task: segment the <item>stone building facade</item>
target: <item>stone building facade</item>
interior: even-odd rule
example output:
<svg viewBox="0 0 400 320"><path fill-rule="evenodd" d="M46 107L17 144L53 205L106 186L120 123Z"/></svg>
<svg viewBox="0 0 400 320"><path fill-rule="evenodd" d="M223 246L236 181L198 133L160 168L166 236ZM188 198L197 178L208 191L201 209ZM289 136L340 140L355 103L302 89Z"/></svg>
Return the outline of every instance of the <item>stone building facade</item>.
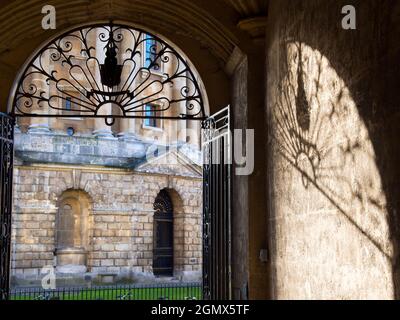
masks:
<svg viewBox="0 0 400 320"><path fill-rule="evenodd" d="M13 240L12 251L12 282L16 285L36 284L46 273L49 267L54 267L58 282L77 283L89 281L97 283L124 281L154 281L163 278L186 281L201 280L202 217L201 213L202 195L202 180L199 124L192 121L181 120L117 119L112 126L106 126L104 119L64 118L31 118L20 119L15 135ZM162 227L162 223L154 221L156 198L162 192L170 203L172 219L170 227ZM72 93L59 98L60 109L74 110L74 104L79 102ZM162 254L156 257L157 248L158 239L168 239L171 249L166 259ZM154 268L157 263L162 265L167 264L167 271L156 273ZM154 72L151 77L163 77L160 73ZM143 106L153 113L151 104ZM174 96L174 86L170 87L170 95ZM57 90L51 87L46 90Z"/></svg>
<svg viewBox="0 0 400 320"><path fill-rule="evenodd" d="M71 277L73 273L78 280L85 275L91 275L95 281L108 276L133 280L153 280L153 207L155 199L160 190L166 189L171 197L174 209L173 216L174 267L173 274L177 279L188 280L199 280L201 270L201 193L202 183L201 176L190 176L183 170L177 175L145 171L137 171L121 168L108 168L97 166L78 166L30 163L15 165L15 175L13 233L12 270L16 283L28 283L32 280L40 279L42 267L55 265L59 278ZM62 197L79 201L84 206L81 218L85 241L81 241L77 251L73 252L73 248L62 255L55 255L57 233L56 220L61 208Z"/></svg>

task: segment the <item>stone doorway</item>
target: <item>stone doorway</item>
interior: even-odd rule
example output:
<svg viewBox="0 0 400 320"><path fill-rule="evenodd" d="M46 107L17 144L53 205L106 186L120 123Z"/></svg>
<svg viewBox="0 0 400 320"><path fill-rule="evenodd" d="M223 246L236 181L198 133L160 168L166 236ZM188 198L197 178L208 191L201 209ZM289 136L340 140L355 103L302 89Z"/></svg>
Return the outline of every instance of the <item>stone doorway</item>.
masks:
<svg viewBox="0 0 400 320"><path fill-rule="evenodd" d="M173 276L174 264L173 246L174 242L174 227L173 223L174 209L170 196L166 190L161 190L157 196L154 205L155 210L153 224L153 272L155 276Z"/></svg>

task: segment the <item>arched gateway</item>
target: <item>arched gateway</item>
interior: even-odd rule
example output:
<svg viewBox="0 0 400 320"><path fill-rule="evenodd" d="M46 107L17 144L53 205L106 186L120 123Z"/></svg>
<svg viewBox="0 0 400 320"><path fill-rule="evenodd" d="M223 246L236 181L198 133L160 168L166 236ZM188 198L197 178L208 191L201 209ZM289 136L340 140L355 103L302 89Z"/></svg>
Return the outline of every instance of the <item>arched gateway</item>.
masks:
<svg viewBox="0 0 400 320"><path fill-rule="evenodd" d="M156 126L159 119L203 121L205 147L203 219L203 284L204 298L229 298L231 294L230 285L230 166L229 161L220 161L211 165L211 160L216 152L220 154L219 158L224 159L224 153L230 142L227 133L220 133L229 129L229 111L220 112L215 117L207 118L205 111L205 96L201 85L188 61L173 47L157 36L143 30L123 25L110 23L85 26L77 28L57 36L36 52L23 67L9 98L8 115L1 114L1 250L0 276L1 298L7 300L9 287L10 248L11 228L13 149L13 135L16 118L32 117L38 118L36 130L46 130L45 118L94 118L96 122L103 121L98 133L105 136L117 118L138 118L147 119L149 125Z"/></svg>

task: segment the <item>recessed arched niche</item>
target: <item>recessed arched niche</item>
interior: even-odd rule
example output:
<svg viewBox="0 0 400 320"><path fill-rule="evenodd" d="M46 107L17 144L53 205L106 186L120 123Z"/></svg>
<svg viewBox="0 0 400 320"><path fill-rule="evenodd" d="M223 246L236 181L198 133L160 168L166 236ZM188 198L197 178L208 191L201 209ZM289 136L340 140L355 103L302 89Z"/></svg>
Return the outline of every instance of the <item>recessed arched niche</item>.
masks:
<svg viewBox="0 0 400 320"><path fill-rule="evenodd" d="M88 231L88 220L91 209L91 204L89 196L83 191L79 190L68 190L63 192L59 200L58 210L56 218L55 246L57 271L63 273L81 273L87 271L87 254L89 238Z"/></svg>

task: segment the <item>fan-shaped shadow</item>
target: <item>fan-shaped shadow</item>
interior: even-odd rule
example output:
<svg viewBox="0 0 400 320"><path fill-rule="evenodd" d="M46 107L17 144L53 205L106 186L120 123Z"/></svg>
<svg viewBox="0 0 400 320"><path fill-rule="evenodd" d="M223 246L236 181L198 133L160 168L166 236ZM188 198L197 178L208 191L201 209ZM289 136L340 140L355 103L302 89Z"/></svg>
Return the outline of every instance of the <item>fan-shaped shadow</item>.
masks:
<svg viewBox="0 0 400 320"><path fill-rule="evenodd" d="M387 205L378 168L376 164L374 149L369 137L367 129L358 113L357 106L343 80L338 76L328 60L319 51L298 42L288 42L280 60L280 69L286 76L282 80L276 93L276 101L270 112L270 132L274 161L279 157L283 157L299 173L298 178L305 190L315 187L378 251L391 263L393 250L389 236Z"/></svg>

